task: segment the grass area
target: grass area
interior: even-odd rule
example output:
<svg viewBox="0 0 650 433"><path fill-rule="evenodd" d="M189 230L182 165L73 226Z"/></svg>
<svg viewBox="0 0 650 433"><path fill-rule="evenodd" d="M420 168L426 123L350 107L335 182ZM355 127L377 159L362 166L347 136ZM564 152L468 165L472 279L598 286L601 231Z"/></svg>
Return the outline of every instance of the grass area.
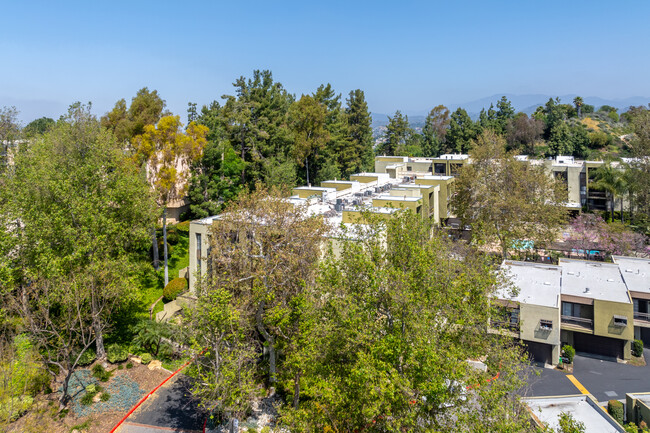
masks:
<svg viewBox="0 0 650 433"><path fill-rule="evenodd" d="M151 269L143 275L140 282L141 286L140 297L142 305L142 315L148 317L148 312L150 305L162 296L162 292L164 287L164 263L161 259L161 266L159 271L155 271ZM171 253L168 258L169 276L170 281L178 276L181 269L189 265L189 233L179 232L178 241L175 245L171 245ZM154 310L154 316L158 312L163 310L163 304L161 300L156 306Z"/></svg>

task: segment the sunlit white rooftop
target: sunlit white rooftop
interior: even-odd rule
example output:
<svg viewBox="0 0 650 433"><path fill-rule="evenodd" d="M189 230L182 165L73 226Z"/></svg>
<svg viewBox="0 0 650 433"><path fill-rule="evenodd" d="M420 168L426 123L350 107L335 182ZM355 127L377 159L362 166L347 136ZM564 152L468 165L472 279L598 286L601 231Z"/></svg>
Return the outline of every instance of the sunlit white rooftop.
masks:
<svg viewBox="0 0 650 433"><path fill-rule="evenodd" d="M625 432L625 430L610 417L606 413L603 409L598 406L596 402L586 395L575 395L573 396L563 396L543 398L526 398L521 400L530 408L533 415L540 421L547 424L552 429L559 431L559 418L562 413L568 413L572 415L574 419L583 423L585 427L585 431L591 433L600 433Z"/></svg>
<svg viewBox="0 0 650 433"><path fill-rule="evenodd" d="M555 308L559 308L559 298L561 290L561 278L562 274L559 266L529 262L515 261L504 261L501 267L504 272L518 292L513 296L511 288L507 287L503 288L494 294L497 298L527 304L545 306Z"/></svg>
<svg viewBox="0 0 650 433"><path fill-rule="evenodd" d="M561 258L559 264L562 269L562 294L614 302L629 303L631 302L628 294L627 287L622 277L617 264L600 262Z"/></svg>
<svg viewBox="0 0 650 433"><path fill-rule="evenodd" d="M627 286L630 291L646 293L650 293L650 259L646 258L642 258L622 256L613 256L614 263L619 265L620 272Z"/></svg>

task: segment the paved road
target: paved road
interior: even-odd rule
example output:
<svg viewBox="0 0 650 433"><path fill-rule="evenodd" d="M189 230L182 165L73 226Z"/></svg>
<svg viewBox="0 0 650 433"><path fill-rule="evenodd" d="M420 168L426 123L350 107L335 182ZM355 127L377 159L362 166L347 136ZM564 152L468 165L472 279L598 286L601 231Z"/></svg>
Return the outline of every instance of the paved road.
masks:
<svg viewBox="0 0 650 433"><path fill-rule="evenodd" d="M191 381L187 376L179 374L163 386L144 402L125 422L118 433L160 433L164 432L185 433L202 433L205 417L203 412L198 406L198 401L191 396L189 392Z"/></svg>
<svg viewBox="0 0 650 433"><path fill-rule="evenodd" d="M623 400L626 393L637 392L650 392L650 366L638 367L626 364L621 364L614 361L576 355L574 362L574 370L573 375L600 403L612 399ZM528 396L540 396L574 394L579 394L580 390L567 378L567 374L561 371L543 368L533 368L539 375L529 373L529 388L521 392ZM650 349L644 349L645 359L650 361Z"/></svg>

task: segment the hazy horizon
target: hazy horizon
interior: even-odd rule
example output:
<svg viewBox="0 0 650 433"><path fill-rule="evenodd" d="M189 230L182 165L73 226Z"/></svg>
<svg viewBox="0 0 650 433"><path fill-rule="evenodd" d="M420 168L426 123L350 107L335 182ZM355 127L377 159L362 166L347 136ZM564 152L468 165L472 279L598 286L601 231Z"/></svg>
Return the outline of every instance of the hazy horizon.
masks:
<svg viewBox="0 0 650 433"><path fill-rule="evenodd" d="M105 114L121 97L129 101L142 86L157 90L171 111L184 117L189 100L204 105L234 91L232 84L239 76L250 77L254 69L267 69L293 94L311 93L321 84L329 82L345 98L350 90L359 88L365 91L370 110L376 113L424 113L437 104L457 106L499 94L560 96L574 94L611 100L650 95L650 57L643 55L650 43L650 34L645 29L650 3L638 0L619 4L604 2L487 3L472 1L437 4L429 2L329 2L325 4L296 2L271 3L253 1L232 3L112 2L110 8L98 3L64 2L8 3L4 9L7 19L0 31L0 47L6 67L0 70L0 106L17 106L25 123L40 116L59 117L73 101L93 102L95 114Z"/></svg>

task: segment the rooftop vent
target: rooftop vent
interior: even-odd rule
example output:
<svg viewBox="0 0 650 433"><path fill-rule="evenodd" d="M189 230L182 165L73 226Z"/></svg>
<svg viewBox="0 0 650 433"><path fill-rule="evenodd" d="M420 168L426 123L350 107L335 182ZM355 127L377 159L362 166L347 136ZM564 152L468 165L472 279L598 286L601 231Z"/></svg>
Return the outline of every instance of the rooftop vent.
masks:
<svg viewBox="0 0 650 433"><path fill-rule="evenodd" d="M544 285L549 286L552 284L549 282L544 282Z"/></svg>
<svg viewBox="0 0 650 433"><path fill-rule="evenodd" d="M615 280L611 278L607 279L608 282L614 282Z"/></svg>
<svg viewBox="0 0 650 433"><path fill-rule="evenodd" d="M584 293L590 293L590 288L586 287L584 291Z"/></svg>

